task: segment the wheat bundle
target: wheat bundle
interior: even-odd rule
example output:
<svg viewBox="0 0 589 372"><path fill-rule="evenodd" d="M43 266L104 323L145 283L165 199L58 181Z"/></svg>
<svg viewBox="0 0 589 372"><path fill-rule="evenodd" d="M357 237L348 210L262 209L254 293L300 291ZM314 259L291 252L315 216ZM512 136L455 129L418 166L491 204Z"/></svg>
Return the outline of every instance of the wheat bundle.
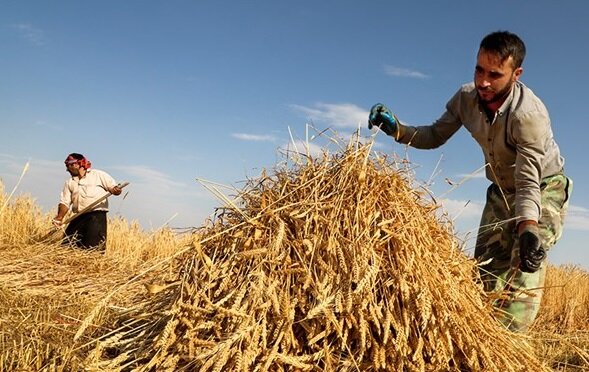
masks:
<svg viewBox="0 0 589 372"><path fill-rule="evenodd" d="M215 225L199 232L193 246L182 261L177 282L162 288L120 316L120 330L101 340L86 363L97 368L133 367L139 370L183 369L209 371L234 370L363 370L436 371L444 370L537 371L546 369L535 357L523 339L504 330L491 316L492 310L475 279L476 266L457 248L452 232L436 218L436 206L411 187L406 174L386 158L375 156L368 145L352 146L335 156L325 156L252 180L240 196L242 203L224 211Z"/></svg>

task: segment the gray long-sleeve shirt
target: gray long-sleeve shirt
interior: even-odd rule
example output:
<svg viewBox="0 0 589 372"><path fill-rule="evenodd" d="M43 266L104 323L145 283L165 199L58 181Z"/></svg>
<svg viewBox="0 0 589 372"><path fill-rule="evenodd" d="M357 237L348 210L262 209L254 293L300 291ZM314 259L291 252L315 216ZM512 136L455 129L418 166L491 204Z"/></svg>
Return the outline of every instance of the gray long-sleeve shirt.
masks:
<svg viewBox="0 0 589 372"><path fill-rule="evenodd" d="M539 220L541 213L541 201L540 186L542 178L556 174L563 171L564 160L554 139L547 109L542 102L528 87L518 81L514 85L510 94L496 113L491 122L479 102L477 92L473 83L463 85L447 104L445 113L431 125L415 127L411 126L403 126L398 141L417 148L426 149L436 148L443 144L463 125L482 148L486 164L486 177L492 182L500 186L505 193L515 193L515 214L518 222L525 220Z"/></svg>

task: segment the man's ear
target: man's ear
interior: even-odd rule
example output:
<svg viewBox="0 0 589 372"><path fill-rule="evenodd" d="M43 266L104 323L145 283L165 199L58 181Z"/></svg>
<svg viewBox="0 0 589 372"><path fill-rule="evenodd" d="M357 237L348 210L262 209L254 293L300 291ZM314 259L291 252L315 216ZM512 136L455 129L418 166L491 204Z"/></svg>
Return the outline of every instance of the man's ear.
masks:
<svg viewBox="0 0 589 372"><path fill-rule="evenodd" d="M520 76L521 76L523 72L523 68L521 67L519 67L515 69L513 74L514 78L514 81L518 81Z"/></svg>

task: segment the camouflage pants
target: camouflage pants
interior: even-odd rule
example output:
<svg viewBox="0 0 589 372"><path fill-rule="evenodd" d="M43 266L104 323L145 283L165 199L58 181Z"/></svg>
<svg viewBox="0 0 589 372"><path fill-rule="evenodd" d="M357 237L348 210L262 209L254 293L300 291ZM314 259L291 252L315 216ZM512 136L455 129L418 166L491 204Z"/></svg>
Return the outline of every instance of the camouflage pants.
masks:
<svg viewBox="0 0 589 372"><path fill-rule="evenodd" d="M497 295L494 305L499 311L498 319L512 331L526 331L537 315L540 305L546 269L546 261L536 273L527 273L519 270L519 247L515 224L514 205L515 194L503 194L497 185L493 184L487 190L486 203L481 220L475 248L475 258L481 263L480 274L486 291ZM572 181L562 174L558 174L543 179L541 183L541 201L542 211L539 224L542 246L548 251L561 237L564 218L566 214L570 195L573 187Z"/></svg>

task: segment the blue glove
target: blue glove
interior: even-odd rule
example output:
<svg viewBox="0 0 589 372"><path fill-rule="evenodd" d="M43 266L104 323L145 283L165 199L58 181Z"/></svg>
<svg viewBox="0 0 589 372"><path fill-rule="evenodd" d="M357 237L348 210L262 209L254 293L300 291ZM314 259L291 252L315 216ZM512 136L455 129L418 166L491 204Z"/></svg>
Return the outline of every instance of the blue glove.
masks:
<svg viewBox="0 0 589 372"><path fill-rule="evenodd" d="M396 117L387 107L380 103L377 103L371 108L369 116L368 124L368 128L371 129L374 127L378 127L386 134L390 136L395 136L397 133L399 125L398 119Z"/></svg>
<svg viewBox="0 0 589 372"><path fill-rule="evenodd" d="M532 273L537 271L546 257L546 251L541 245L537 225L529 225L524 227L519 236L520 269L525 272Z"/></svg>

